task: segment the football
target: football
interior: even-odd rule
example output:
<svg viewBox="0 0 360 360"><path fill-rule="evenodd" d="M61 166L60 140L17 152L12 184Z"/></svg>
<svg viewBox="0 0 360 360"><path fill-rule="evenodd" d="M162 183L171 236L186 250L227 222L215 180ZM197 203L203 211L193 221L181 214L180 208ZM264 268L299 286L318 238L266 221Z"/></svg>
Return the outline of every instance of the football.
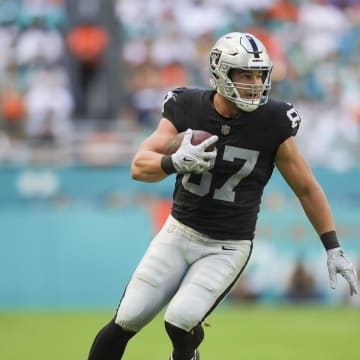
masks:
<svg viewBox="0 0 360 360"><path fill-rule="evenodd" d="M185 131L177 134L169 143L165 148L164 153L166 155L170 155L176 152L180 146L182 142L185 132ZM197 145L199 144L213 135L213 134L203 130L194 130L193 129L192 134L193 132L191 141L193 145ZM206 151L210 151L214 150L215 146L215 144L212 145L206 149Z"/></svg>

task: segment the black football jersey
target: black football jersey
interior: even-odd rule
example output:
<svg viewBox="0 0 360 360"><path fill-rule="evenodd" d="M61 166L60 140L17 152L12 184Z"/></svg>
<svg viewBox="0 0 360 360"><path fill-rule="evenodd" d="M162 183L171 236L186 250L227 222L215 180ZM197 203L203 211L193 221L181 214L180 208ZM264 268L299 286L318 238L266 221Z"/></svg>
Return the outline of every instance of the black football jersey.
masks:
<svg viewBox="0 0 360 360"><path fill-rule="evenodd" d="M197 231L219 240L253 240L263 190L273 172L276 153L279 145L291 136L296 135L300 121L299 115L291 104L279 101L269 100L267 104L260 106L253 112L242 112L236 117L229 119L221 116L215 109L212 101L216 91L184 88L178 88L168 93L164 101L162 115L174 124L179 133L189 128L204 130L218 136L217 149L217 155L214 166L211 170L202 174L177 174L173 197L172 216L184 224L191 227Z"/></svg>

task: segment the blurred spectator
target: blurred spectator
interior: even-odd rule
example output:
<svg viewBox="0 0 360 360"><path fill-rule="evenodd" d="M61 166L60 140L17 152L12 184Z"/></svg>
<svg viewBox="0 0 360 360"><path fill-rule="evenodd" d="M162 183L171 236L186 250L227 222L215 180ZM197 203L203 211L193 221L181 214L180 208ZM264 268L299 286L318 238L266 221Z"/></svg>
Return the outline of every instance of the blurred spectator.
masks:
<svg viewBox="0 0 360 360"><path fill-rule="evenodd" d="M288 301L295 302L301 302L318 301L322 299L321 294L317 290L315 285L315 281L311 273L307 271L307 270L304 264L301 260L297 260L294 266L294 268L290 276L288 286L285 297Z"/></svg>
<svg viewBox="0 0 360 360"><path fill-rule="evenodd" d="M17 64L13 59L8 62L0 79L0 114L3 127L7 134L13 138L17 138L18 139L23 137L23 132L26 110L24 99L25 84L24 79L22 79L17 70Z"/></svg>
<svg viewBox="0 0 360 360"><path fill-rule="evenodd" d="M159 80L160 73L159 72L159 67L149 60L141 65L130 67L130 76L128 86L129 92L128 99L129 97L129 102L133 108L136 114L136 120L139 125L144 128L153 128L158 121L160 113L159 113L164 95L162 91L161 84Z"/></svg>
<svg viewBox="0 0 360 360"><path fill-rule="evenodd" d="M16 48L16 55L18 64L23 67L36 66L41 66L55 64L62 60L64 55L64 43L62 35L57 29L48 27L42 17L36 17L31 20L30 24L21 31L18 38Z"/></svg>
<svg viewBox="0 0 360 360"><path fill-rule="evenodd" d="M14 55L15 49L19 33L19 28L15 24L6 22L1 24L0 25L0 46L2 50L0 58L0 77L2 77L2 71L6 71L6 67L9 62L15 62Z"/></svg>
<svg viewBox="0 0 360 360"><path fill-rule="evenodd" d="M232 304L251 303L255 302L259 300L260 300L261 296L252 290L248 283L248 279L247 279L246 275L242 275L238 281L235 284L229 293L227 297Z"/></svg>
<svg viewBox="0 0 360 360"><path fill-rule="evenodd" d="M69 90L67 77L63 69L59 68L54 68L44 69L34 73L29 89L25 95L25 99L28 116L26 127L26 134L28 139L31 144L42 144L44 143L56 145L62 145L71 143L73 133L72 124L73 99Z"/></svg>
<svg viewBox="0 0 360 360"><path fill-rule="evenodd" d="M91 95L98 82L98 76L101 71L104 64L103 59L104 55L109 43L109 35L105 28L88 20L75 26L68 32L66 40L69 49L75 60L74 66L76 67L75 74L78 76L75 80L79 83L78 91L75 92L76 102L75 114L80 117L90 118L95 114L92 114L90 109L91 101Z"/></svg>
<svg viewBox="0 0 360 360"><path fill-rule="evenodd" d="M178 87L184 86L188 86L189 84L188 74L186 68L179 63L173 62L161 68L159 72L159 81L162 88L167 89L172 89Z"/></svg>
<svg viewBox="0 0 360 360"><path fill-rule="evenodd" d="M296 22L298 19L298 8L295 2L291 0L277 0L271 5L267 11L268 16L273 20L279 23L282 22Z"/></svg>

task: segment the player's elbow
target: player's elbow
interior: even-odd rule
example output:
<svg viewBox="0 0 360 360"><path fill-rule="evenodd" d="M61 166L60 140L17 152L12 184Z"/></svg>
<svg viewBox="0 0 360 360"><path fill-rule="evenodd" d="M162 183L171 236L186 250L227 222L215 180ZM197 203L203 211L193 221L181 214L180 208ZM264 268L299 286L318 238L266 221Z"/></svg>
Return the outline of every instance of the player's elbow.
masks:
<svg viewBox="0 0 360 360"><path fill-rule="evenodd" d="M156 182L160 181L168 175L163 172L160 166L159 167L159 162L158 157L151 156L147 156L147 154L142 153L138 153L134 158L131 164L130 171L130 175L133 180L152 183L152 182Z"/></svg>
<svg viewBox="0 0 360 360"><path fill-rule="evenodd" d="M159 181L163 179L164 177L165 176L160 176L156 174L140 171L131 171L131 177L133 180L150 183L154 183Z"/></svg>
<svg viewBox="0 0 360 360"><path fill-rule="evenodd" d="M140 165L136 163L136 161L132 163L130 174L132 179L137 181L148 182L150 183L160 181L163 177L158 175L158 173L153 171L150 169Z"/></svg>
<svg viewBox="0 0 360 360"><path fill-rule="evenodd" d="M140 170L139 166L137 166L136 161L135 159L131 165L130 174L132 179L135 180L142 180L141 178L142 172Z"/></svg>

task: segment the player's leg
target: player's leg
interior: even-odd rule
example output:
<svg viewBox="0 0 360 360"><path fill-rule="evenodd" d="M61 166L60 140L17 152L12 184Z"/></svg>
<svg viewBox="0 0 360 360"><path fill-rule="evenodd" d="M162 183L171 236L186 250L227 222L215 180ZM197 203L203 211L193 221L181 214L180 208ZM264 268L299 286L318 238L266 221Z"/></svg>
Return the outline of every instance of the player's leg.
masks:
<svg viewBox="0 0 360 360"><path fill-rule="evenodd" d="M165 327L169 337L171 339L173 346L173 351L171 355L170 360L180 359L184 359L199 360L199 354L197 349L203 340L204 336L204 331L201 324L199 324L196 326L189 332L171 324L165 321Z"/></svg>
<svg viewBox="0 0 360 360"><path fill-rule="evenodd" d="M88 360L120 360L125 350L127 344L131 337L135 336L135 332L125 330L121 327L115 323L113 318L105 327L100 330L95 339L90 350L89 356Z"/></svg>
<svg viewBox="0 0 360 360"><path fill-rule="evenodd" d="M176 292L189 267L189 265L184 257L186 246L186 240L182 239L182 235L172 230L171 226L166 224L152 242L134 273L126 289L116 314L115 322L126 329L137 332L150 322L169 301Z"/></svg>
<svg viewBox="0 0 360 360"><path fill-rule="evenodd" d="M94 341L88 360L120 360L128 341L157 315L160 310L165 306L176 291L188 267L188 265L183 256L186 245L184 241L179 241L178 234L174 232L165 223L164 227L154 239L147 250L134 273L129 283L121 300L114 319L106 326L101 330Z"/></svg>
<svg viewBox="0 0 360 360"><path fill-rule="evenodd" d="M195 351L203 339L197 332L199 329L198 325L203 321L224 297L238 278L248 262L252 249L252 245L251 241L240 241L238 242L226 242L227 246L225 251L222 246L217 242L210 244L197 244L191 250L194 254L197 252L202 255L190 268L179 289L174 297L171 301L165 314L166 328L173 345L173 349L172 360L185 360L196 359Z"/></svg>

